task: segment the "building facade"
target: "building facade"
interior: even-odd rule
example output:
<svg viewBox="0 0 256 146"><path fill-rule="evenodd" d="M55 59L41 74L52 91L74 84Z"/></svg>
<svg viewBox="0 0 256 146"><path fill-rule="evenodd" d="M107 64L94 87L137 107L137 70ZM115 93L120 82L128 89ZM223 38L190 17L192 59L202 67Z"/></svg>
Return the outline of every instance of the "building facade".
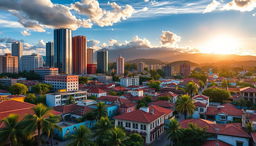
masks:
<svg viewBox="0 0 256 146"><path fill-rule="evenodd" d="M36 74L40 75L41 79L44 79L46 77L44 76L51 75L58 75L58 68L46 68L40 67L42 68L38 68L34 69L35 73L38 73Z"/></svg>
<svg viewBox="0 0 256 146"><path fill-rule="evenodd" d="M88 48L87 51L87 64L93 64L94 62L94 54L93 56L94 52L94 49L90 48Z"/></svg>
<svg viewBox="0 0 256 146"><path fill-rule="evenodd" d="M188 77L189 76L191 72L191 68L189 63L184 63L180 65L180 74L181 76Z"/></svg>
<svg viewBox="0 0 256 146"><path fill-rule="evenodd" d="M125 78L121 78L120 81L120 85L125 87L132 86L138 86L139 84L139 77L123 77Z"/></svg>
<svg viewBox="0 0 256 146"><path fill-rule="evenodd" d="M49 84L53 86L54 90L59 90L74 91L78 91L79 89L79 81L78 76L74 75L47 75L49 76L45 76L45 83Z"/></svg>
<svg viewBox="0 0 256 146"><path fill-rule="evenodd" d="M52 42L47 42L46 45L46 66L49 67L53 67L54 65L54 43Z"/></svg>
<svg viewBox="0 0 256 146"><path fill-rule="evenodd" d="M43 66L43 59L41 55L35 54L31 54L33 55L25 55L21 57L21 71L32 71L36 68L44 67Z"/></svg>
<svg viewBox="0 0 256 146"><path fill-rule="evenodd" d="M138 72L142 73L143 72L144 72L145 67L145 63L144 62L140 62L137 64L137 68Z"/></svg>
<svg viewBox="0 0 256 146"><path fill-rule="evenodd" d="M86 74L87 72L87 46L86 37L84 36L76 36L72 38L72 48L73 54L72 58L73 70L73 74Z"/></svg>
<svg viewBox="0 0 256 146"><path fill-rule="evenodd" d="M18 66L19 68L18 62L18 58L17 56L13 56L9 53L6 54L1 56L0 57L0 73L18 73Z"/></svg>
<svg viewBox="0 0 256 146"><path fill-rule="evenodd" d="M69 29L55 29L54 32L54 67L60 68L59 69L59 73L70 74L72 74L73 69L72 66L72 31Z"/></svg>
<svg viewBox="0 0 256 146"><path fill-rule="evenodd" d="M14 42L12 42L12 56L17 56L18 58L18 67L20 72L21 69L20 60L23 54L23 43L18 41Z"/></svg>
<svg viewBox="0 0 256 146"><path fill-rule="evenodd" d="M171 77L172 76L171 72L172 73L171 69L172 69L171 65L167 64L169 65L164 66L163 69L163 70L165 77Z"/></svg>
<svg viewBox="0 0 256 146"><path fill-rule="evenodd" d="M120 56L121 57L118 57L116 61L117 75L123 75L124 73L125 67L124 62L125 64L125 61L124 57Z"/></svg>
<svg viewBox="0 0 256 146"><path fill-rule="evenodd" d="M97 65L95 64L87 64L87 74L96 74L97 70Z"/></svg>
<svg viewBox="0 0 256 146"><path fill-rule="evenodd" d="M97 54L97 72L100 73L107 73L108 71L108 50L106 49L102 49L98 51Z"/></svg>

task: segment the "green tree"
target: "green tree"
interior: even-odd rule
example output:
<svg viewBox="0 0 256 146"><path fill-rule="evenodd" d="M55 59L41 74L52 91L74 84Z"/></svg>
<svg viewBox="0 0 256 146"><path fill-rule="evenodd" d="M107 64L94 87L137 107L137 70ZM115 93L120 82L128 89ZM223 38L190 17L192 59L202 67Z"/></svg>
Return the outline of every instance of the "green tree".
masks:
<svg viewBox="0 0 256 146"><path fill-rule="evenodd" d="M74 96L69 96L67 101L66 104L67 105L71 104L75 104L76 101L75 100Z"/></svg>
<svg viewBox="0 0 256 146"><path fill-rule="evenodd" d="M140 134L136 133L131 133L133 134L130 134L124 143L126 146L143 146L144 144L144 140L142 136Z"/></svg>
<svg viewBox="0 0 256 146"><path fill-rule="evenodd" d="M222 87L227 89L229 85L229 82L227 80L223 80L221 84Z"/></svg>
<svg viewBox="0 0 256 146"><path fill-rule="evenodd" d="M10 114L10 115L2 120L1 120L0 124L1 123L4 125L3 128L0 129L0 144L6 145L4 144L10 143L11 146L18 146L19 144L20 138L23 134L23 128L21 124L21 123L18 122L18 115L12 114Z"/></svg>
<svg viewBox="0 0 256 146"><path fill-rule="evenodd" d="M198 85L194 82L192 81L190 82L186 85L185 90L187 93L187 94L191 96L191 97L197 94L198 92Z"/></svg>
<svg viewBox="0 0 256 146"><path fill-rule="evenodd" d="M53 146L53 139L54 129L59 129L61 128L56 125L60 120L60 117L59 116L49 115L49 118L48 116L47 120L44 121L43 130L42 128L43 133L47 135L48 139L50 139L51 143L51 146Z"/></svg>
<svg viewBox="0 0 256 146"><path fill-rule="evenodd" d="M147 96L138 101L137 105L137 109L139 109L141 107L147 107L150 102L152 101L151 98L152 97Z"/></svg>
<svg viewBox="0 0 256 146"><path fill-rule="evenodd" d="M142 85L142 83L148 81L152 80L152 77L142 76L139 77L140 85Z"/></svg>
<svg viewBox="0 0 256 146"><path fill-rule="evenodd" d="M207 74L205 72L201 71L193 71L190 76L192 78L193 78L203 81L205 84L207 80Z"/></svg>
<svg viewBox="0 0 256 146"><path fill-rule="evenodd" d="M91 137L92 133L91 133L90 129L89 129L83 125L81 125L75 132L75 133L70 136L71 142L69 145L70 146L89 146L93 144L92 140L91 142Z"/></svg>
<svg viewBox="0 0 256 146"><path fill-rule="evenodd" d="M94 111L95 116L96 114L96 119L99 120L103 117L106 117L107 116L107 112L105 103L101 102L99 102L97 103L97 107Z"/></svg>
<svg viewBox="0 0 256 146"><path fill-rule="evenodd" d="M161 76L159 75L157 71L151 70L149 72L152 79L157 80L159 80Z"/></svg>
<svg viewBox="0 0 256 146"><path fill-rule="evenodd" d="M24 101L32 104L36 104L37 100L35 94L31 93L28 93L24 100Z"/></svg>
<svg viewBox="0 0 256 146"><path fill-rule="evenodd" d="M170 101L170 97L168 96L160 96L162 97L158 97L157 100L159 100Z"/></svg>
<svg viewBox="0 0 256 146"><path fill-rule="evenodd" d="M152 81L149 81L148 85L150 88L154 88L157 92L158 91L160 90L160 86L161 82L159 81L155 81L151 80Z"/></svg>
<svg viewBox="0 0 256 146"><path fill-rule="evenodd" d="M87 84L88 82L88 78L86 77L79 77L79 84Z"/></svg>
<svg viewBox="0 0 256 146"><path fill-rule="evenodd" d="M32 87L32 91L36 94L40 95L44 95L49 92L52 88L52 86L48 84L42 83L38 83L40 84L37 84L33 86Z"/></svg>
<svg viewBox="0 0 256 146"><path fill-rule="evenodd" d="M168 137L170 140L172 146L177 145L179 141L180 141L182 137L181 138L182 131L180 130L180 126L178 121L175 119L171 119L168 125L166 133L167 133Z"/></svg>
<svg viewBox="0 0 256 146"><path fill-rule="evenodd" d="M126 133L123 131L124 130L118 127L115 127L113 128L112 129L108 131L107 136L108 136L107 140L107 144L113 146L119 146L124 145L124 141L125 142L127 138Z"/></svg>
<svg viewBox="0 0 256 146"><path fill-rule="evenodd" d="M50 108L47 107L42 104L38 104L33 108L34 114L25 116L24 120L24 124L25 122L27 126L25 130L28 131L36 131L36 129L38 133L37 140L37 144L40 146L41 146L41 138L42 130L51 123L51 122L57 120L55 119L59 119L59 116L55 116L50 113Z"/></svg>
<svg viewBox="0 0 256 146"><path fill-rule="evenodd" d="M15 95L25 95L28 91L28 89L26 85L19 83L15 83L17 84L12 85L9 90L10 92L11 93Z"/></svg>
<svg viewBox="0 0 256 146"><path fill-rule="evenodd" d="M97 144L101 146L105 146L109 138L108 136L109 132L109 129L110 131L113 127L112 123L111 122L108 118L109 117L103 117L99 120L98 120L94 128L93 129L94 133L94 137Z"/></svg>
<svg viewBox="0 0 256 146"><path fill-rule="evenodd" d="M222 103L226 100L230 98L230 96L231 96L229 92L223 89L217 88L209 88L203 91L203 95L205 95L209 97L211 102L218 102Z"/></svg>
<svg viewBox="0 0 256 146"><path fill-rule="evenodd" d="M184 115L185 120L187 117L187 115L192 115L195 109L195 106L193 102L192 98L187 95L183 95L177 99L176 104L176 109L179 113L183 113Z"/></svg>

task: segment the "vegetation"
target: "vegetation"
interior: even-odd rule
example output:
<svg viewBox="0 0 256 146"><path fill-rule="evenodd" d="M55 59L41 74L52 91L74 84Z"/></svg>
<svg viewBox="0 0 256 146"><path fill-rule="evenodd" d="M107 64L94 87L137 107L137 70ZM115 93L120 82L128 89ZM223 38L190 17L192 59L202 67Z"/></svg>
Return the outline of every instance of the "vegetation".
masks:
<svg viewBox="0 0 256 146"><path fill-rule="evenodd" d="M139 109L141 107L147 107L148 105L151 101L151 97L147 96L138 101L137 105L137 109Z"/></svg>
<svg viewBox="0 0 256 146"><path fill-rule="evenodd" d="M132 133L134 134L130 134L124 143L126 146L143 146L144 145L144 141L141 135L137 133Z"/></svg>
<svg viewBox="0 0 256 146"><path fill-rule="evenodd" d="M187 117L187 115L192 115L195 109L195 106L193 102L192 98L187 95L182 95L184 96L179 97L176 102L176 108L177 112L185 114L184 115L185 120Z"/></svg>
<svg viewBox="0 0 256 146"><path fill-rule="evenodd" d="M97 104L97 108L93 111L95 115L96 119L96 120L100 120L102 117L106 117L107 116L107 112L105 103L101 102L98 102Z"/></svg>
<svg viewBox="0 0 256 146"><path fill-rule="evenodd" d="M223 89L217 88L209 88L203 91L203 95L205 95L209 97L211 102L218 102L222 103L230 98L230 96L231 96L229 92Z"/></svg>
<svg viewBox="0 0 256 146"><path fill-rule="evenodd" d="M139 78L140 82L140 86L143 82L146 82L152 80L152 77L141 76Z"/></svg>
<svg viewBox="0 0 256 146"><path fill-rule="evenodd" d="M149 72L152 79L155 80L159 80L161 76L160 74L159 76L159 73L157 71L151 70Z"/></svg>
<svg viewBox="0 0 256 146"><path fill-rule="evenodd" d="M127 138L126 135L126 134L123 129L122 129L118 127L116 127L112 128L113 129L107 131L107 137L106 141L107 145L115 146L119 146L123 145L123 144Z"/></svg>
<svg viewBox="0 0 256 146"><path fill-rule="evenodd" d="M151 80L150 82L149 80L148 86L151 88L153 88L157 91L161 90L160 89L160 83L162 82L158 81Z"/></svg>
<svg viewBox="0 0 256 146"><path fill-rule="evenodd" d="M15 95L26 95L26 94L28 91L28 89L26 85L19 83L17 83L13 85L9 88L9 92Z"/></svg>
<svg viewBox="0 0 256 146"><path fill-rule="evenodd" d="M79 80L79 84L87 84L88 82L88 78L86 77L81 77L80 75Z"/></svg>
<svg viewBox="0 0 256 146"><path fill-rule="evenodd" d="M0 74L0 78L6 77L13 78L21 78L21 77L25 78L29 80L40 80L40 76L33 71L28 72L24 71L23 72L15 73L4 73Z"/></svg>
<svg viewBox="0 0 256 146"><path fill-rule="evenodd" d="M32 104L36 104L37 101L36 96L36 95L32 93L28 93L25 98L24 101L25 102L31 103Z"/></svg>
<svg viewBox="0 0 256 146"><path fill-rule="evenodd" d="M168 96L160 96L162 97L158 97L157 100L159 100L170 101L171 98Z"/></svg>
<svg viewBox="0 0 256 146"><path fill-rule="evenodd" d="M38 83L40 84L37 84L33 86L32 87L32 91L36 94L40 95L44 95L49 92L52 88L52 86L48 84L42 83Z"/></svg>
<svg viewBox="0 0 256 146"><path fill-rule="evenodd" d="M93 142L91 140L92 133L91 133L90 129L89 129L83 125L81 125L75 132L75 133L70 136L71 142L70 144L69 142L69 146L89 146L93 144Z"/></svg>
<svg viewBox="0 0 256 146"><path fill-rule="evenodd" d="M191 96L191 97L197 94L198 92L198 85L194 82L193 81L189 82L185 87L185 91L187 92L187 94Z"/></svg>
<svg viewBox="0 0 256 146"><path fill-rule="evenodd" d="M207 80L207 74L205 72L201 71L193 71L190 76L192 78L193 78L203 81L205 84Z"/></svg>

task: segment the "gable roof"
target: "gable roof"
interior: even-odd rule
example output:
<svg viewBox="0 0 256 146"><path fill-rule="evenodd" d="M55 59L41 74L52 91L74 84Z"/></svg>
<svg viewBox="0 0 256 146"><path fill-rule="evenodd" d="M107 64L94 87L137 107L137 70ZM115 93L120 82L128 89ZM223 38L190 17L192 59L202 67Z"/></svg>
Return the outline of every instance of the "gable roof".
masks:
<svg viewBox="0 0 256 146"><path fill-rule="evenodd" d="M70 105L65 105L53 107L55 108L53 109L63 114L65 114L69 113L79 115L81 116L88 112L92 110L90 107L85 106L81 106L74 104L68 104Z"/></svg>
<svg viewBox="0 0 256 146"><path fill-rule="evenodd" d="M193 96L192 99L203 98L201 99L208 100L209 98L210 97L203 95L195 95L197 96Z"/></svg>
<svg viewBox="0 0 256 146"><path fill-rule="evenodd" d="M99 88L89 88L87 92L90 93L99 93L97 94L101 93L105 93L107 92Z"/></svg>
<svg viewBox="0 0 256 146"><path fill-rule="evenodd" d="M206 113L204 114L209 115L225 114L232 116L242 116L243 113L242 110L237 108L233 105L229 103L221 105L221 107L211 106L208 107Z"/></svg>
<svg viewBox="0 0 256 146"><path fill-rule="evenodd" d="M169 102L170 101L158 100L159 101L152 102L148 105L155 105L166 108L173 108L174 106L174 104Z"/></svg>
<svg viewBox="0 0 256 146"><path fill-rule="evenodd" d="M248 87L244 87L246 88L241 88L240 91L243 92L256 93L256 88Z"/></svg>

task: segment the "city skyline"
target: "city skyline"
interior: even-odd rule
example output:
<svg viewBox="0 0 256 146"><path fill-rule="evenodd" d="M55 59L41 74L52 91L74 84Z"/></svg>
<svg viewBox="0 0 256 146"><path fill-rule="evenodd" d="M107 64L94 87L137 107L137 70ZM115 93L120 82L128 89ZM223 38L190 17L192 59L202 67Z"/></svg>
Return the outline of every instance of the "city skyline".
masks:
<svg viewBox="0 0 256 146"><path fill-rule="evenodd" d="M29 55L32 53L38 53L45 56L45 42L53 41L53 28L67 27L73 29L73 36L80 35L85 35L88 39L88 47L92 47L98 49L105 47L111 50L118 49L129 49L132 47L143 49L167 49L181 52L198 53L232 54L247 55L255 55L255 32L254 25L256 21L255 16L255 0L248 0L243 3L238 1L226 0L220 1L216 0L170 1L165 0L157 1L153 0L129 1L100 1L95 0L79 1L76 0L72 2L68 1L48 0L44 1L40 0L35 0L28 7L25 4L27 0L13 1L2 0L0 8L0 31L1 35L0 40L0 53L4 54L10 52L10 44L5 44L13 40L24 40L24 54ZM64 17L60 12L67 14ZM57 18L51 18L52 14ZM12 6L8 4L17 5ZM46 12L42 11L49 10Z"/></svg>

